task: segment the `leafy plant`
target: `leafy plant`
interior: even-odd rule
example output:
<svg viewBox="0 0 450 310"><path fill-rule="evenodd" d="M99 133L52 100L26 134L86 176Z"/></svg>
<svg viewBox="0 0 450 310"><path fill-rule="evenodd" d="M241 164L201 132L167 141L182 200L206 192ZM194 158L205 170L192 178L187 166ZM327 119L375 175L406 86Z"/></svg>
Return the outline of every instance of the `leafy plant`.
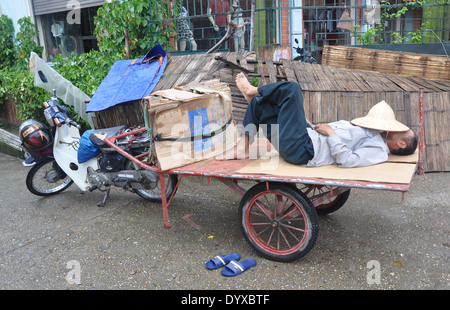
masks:
<svg viewBox="0 0 450 310"><path fill-rule="evenodd" d="M97 37L100 51L112 54L119 54L123 57L126 57L125 49L126 45L125 38L125 31L127 31L129 40L131 58L141 56L147 52L150 48L157 44L163 44L166 49L172 48L165 43L174 37L176 27L174 18L178 13L178 9L180 0L177 0L172 8L170 3L163 3L163 1L133 0L124 1L115 0L106 3L98 9L97 14L94 20L96 24L95 33ZM162 23L161 20L167 20Z"/></svg>
<svg viewBox="0 0 450 310"><path fill-rule="evenodd" d="M34 89L33 80L29 72L27 63L29 55L33 51L42 53L42 48L37 45L35 41L36 31L34 25L29 17L19 19L18 23L20 28L14 43L14 30L12 22L5 14L0 17L0 43L4 47L0 51L0 57L2 61L0 67L0 104L10 95L18 104L19 117L26 117L32 115L29 111L34 109L34 99L38 99L43 92L37 92L29 93L29 88Z"/></svg>
<svg viewBox="0 0 450 310"><path fill-rule="evenodd" d="M41 55L43 51L43 47L38 45L35 40L38 34L35 26L32 22L30 17L23 17L18 20L20 30L17 34L15 44L19 62L26 64L28 63L31 52L35 52L39 55Z"/></svg>
<svg viewBox="0 0 450 310"><path fill-rule="evenodd" d="M14 45L14 28L12 20L8 16L4 15L0 15L0 47L1 45L0 54L0 69L3 68L8 67L13 65L15 52Z"/></svg>
<svg viewBox="0 0 450 310"><path fill-rule="evenodd" d="M383 42L383 38L381 34L382 29L384 29L384 26L378 25L374 28L368 28L366 32L362 33L359 32L360 28L361 28L360 25L355 25L352 34L357 37L361 44L366 45L382 43Z"/></svg>
<svg viewBox="0 0 450 310"><path fill-rule="evenodd" d="M403 17L409 9L423 5L427 0L419 0L403 3L399 5L391 5L389 0L380 0L381 5L386 7L381 9L381 22L374 27L368 29L363 33L360 32L360 25L355 25L353 31L351 31L352 35L356 37L362 45L379 44L384 43L384 38L386 27L386 22L395 20ZM396 44L405 43L418 43L422 42L423 31L420 29L413 32L409 32L404 35L393 31L390 35L392 38L392 43Z"/></svg>
<svg viewBox="0 0 450 310"><path fill-rule="evenodd" d="M53 63L53 68L69 81L79 88L89 96L92 96L108 73L114 62L121 59L120 55L116 54L105 58L101 52L92 49L90 52L79 55L72 54L66 59L61 55L56 56Z"/></svg>
<svg viewBox="0 0 450 310"><path fill-rule="evenodd" d="M16 66L12 68L0 70L0 80L2 81L0 85L0 100L7 100L9 96L16 102L18 114L17 117L22 120L31 118L43 121L45 120L42 112L43 106L43 102L48 100L49 93L44 90L34 86L34 76L27 70Z"/></svg>
<svg viewBox="0 0 450 310"><path fill-rule="evenodd" d="M0 104L10 97L17 103L18 118L23 119L32 118L40 120L44 120L42 113L43 101L48 99L48 93L44 90L34 86L34 77L30 74L28 66L28 59L31 51L42 53L43 48L36 44L35 39L37 32L34 25L29 17L18 19L19 31L14 43L14 29L11 21L6 15L0 16L0 43L4 48L0 50L0 57L2 61L0 67Z"/></svg>

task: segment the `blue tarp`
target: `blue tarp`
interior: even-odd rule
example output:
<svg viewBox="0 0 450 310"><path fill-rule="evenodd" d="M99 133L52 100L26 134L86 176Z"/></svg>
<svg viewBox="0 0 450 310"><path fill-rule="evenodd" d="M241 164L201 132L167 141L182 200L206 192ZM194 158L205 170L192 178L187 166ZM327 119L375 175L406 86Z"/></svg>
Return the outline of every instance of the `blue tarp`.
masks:
<svg viewBox="0 0 450 310"><path fill-rule="evenodd" d="M138 100L150 94L156 86L159 80L162 76L166 65L168 56L164 50L160 45L156 45L143 58L118 61L113 65L105 79L104 79L91 99L85 112L94 112L103 110L121 103Z"/></svg>

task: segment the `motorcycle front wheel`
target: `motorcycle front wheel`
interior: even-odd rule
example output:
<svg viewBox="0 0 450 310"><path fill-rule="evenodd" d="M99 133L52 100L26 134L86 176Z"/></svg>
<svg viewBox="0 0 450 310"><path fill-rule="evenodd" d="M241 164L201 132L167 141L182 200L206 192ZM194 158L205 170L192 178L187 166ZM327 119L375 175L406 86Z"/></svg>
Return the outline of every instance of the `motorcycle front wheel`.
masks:
<svg viewBox="0 0 450 310"><path fill-rule="evenodd" d="M63 170L59 167L54 158L48 157L41 160L34 165L29 172L26 179L26 185L29 191L34 194L40 196L48 196L56 194L61 192L68 188L74 181L66 175Z"/></svg>

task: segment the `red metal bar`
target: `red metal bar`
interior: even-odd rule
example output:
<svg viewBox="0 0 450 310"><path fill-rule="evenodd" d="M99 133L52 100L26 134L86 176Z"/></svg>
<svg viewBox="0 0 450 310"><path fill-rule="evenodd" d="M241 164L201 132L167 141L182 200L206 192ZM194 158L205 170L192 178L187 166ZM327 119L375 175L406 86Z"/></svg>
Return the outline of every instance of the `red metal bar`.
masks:
<svg viewBox="0 0 450 310"><path fill-rule="evenodd" d="M164 225L166 229L170 228L168 212L168 208L174 196L181 181L181 179L185 176L181 176L178 180L173 190L171 195L167 201L164 177L164 173L159 173L160 179L161 197L163 209Z"/></svg>
<svg viewBox="0 0 450 310"><path fill-rule="evenodd" d="M216 178L220 181L226 185L238 194L242 196L244 195L246 191L239 186L238 186L237 182L234 182L233 180L225 178Z"/></svg>
<svg viewBox="0 0 450 310"><path fill-rule="evenodd" d="M180 176L177 182L177 183L174 188L172 192L171 198L170 196L168 203L166 204L169 205L170 205L170 203L177 190L178 187L183 177L186 177L184 176Z"/></svg>
<svg viewBox="0 0 450 310"><path fill-rule="evenodd" d="M331 191L332 187L330 187L330 191L326 193L319 195L316 197L310 197L310 199L314 207L316 207L320 205L324 202L335 196L337 196L346 191L350 189L346 187L338 187Z"/></svg>
<svg viewBox="0 0 450 310"><path fill-rule="evenodd" d="M145 128L141 128L132 131L115 136L107 138L104 139L105 143L106 143L111 147L113 148L122 155L137 164L142 168L157 172L161 172L161 170L154 166L150 166L150 165L144 163L137 158L141 158L139 157L135 157L125 151L116 145L115 142L118 139L123 138L130 135L133 135L141 133L146 130Z"/></svg>
<svg viewBox="0 0 450 310"><path fill-rule="evenodd" d="M151 153L149 152L144 152L146 153L142 153L140 154L135 156L136 159L139 159L149 155Z"/></svg>
<svg viewBox="0 0 450 310"><path fill-rule="evenodd" d="M161 196L163 208L164 226L166 229L170 228L168 213L168 204L166 196L165 185L164 174L162 173L159 174L160 178Z"/></svg>
<svg viewBox="0 0 450 310"><path fill-rule="evenodd" d="M134 130L131 130L133 131L123 133L113 137L107 138L113 140L115 142L116 139L120 139L130 135L134 135L141 134L145 131L146 131L146 128L138 128Z"/></svg>

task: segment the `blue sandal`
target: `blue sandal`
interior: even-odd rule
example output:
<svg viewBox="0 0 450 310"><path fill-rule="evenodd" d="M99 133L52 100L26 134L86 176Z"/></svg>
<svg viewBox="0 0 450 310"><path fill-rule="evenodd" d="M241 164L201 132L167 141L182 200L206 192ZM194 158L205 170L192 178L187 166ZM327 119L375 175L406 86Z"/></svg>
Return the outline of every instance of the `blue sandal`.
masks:
<svg viewBox="0 0 450 310"><path fill-rule="evenodd" d="M234 261L230 261L230 263L221 271L222 275L230 277L232 277L240 274L247 270L256 265L256 260L254 259L248 259L241 262Z"/></svg>
<svg viewBox="0 0 450 310"><path fill-rule="evenodd" d="M241 258L239 254L238 253L235 253L227 255L223 256L224 255L218 255L206 263L206 267L211 270L219 268L226 265L231 261L233 260L237 261Z"/></svg>

